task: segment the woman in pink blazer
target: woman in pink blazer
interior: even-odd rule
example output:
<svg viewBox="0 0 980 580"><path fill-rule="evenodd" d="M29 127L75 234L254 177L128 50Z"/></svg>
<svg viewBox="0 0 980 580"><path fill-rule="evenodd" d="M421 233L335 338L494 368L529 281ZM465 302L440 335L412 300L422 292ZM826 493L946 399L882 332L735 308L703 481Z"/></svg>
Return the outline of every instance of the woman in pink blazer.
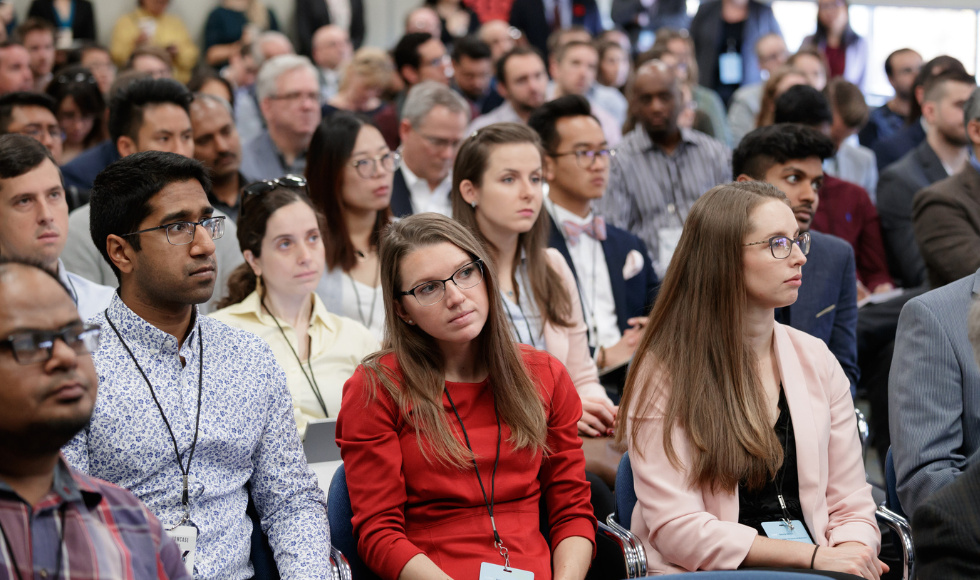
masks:
<svg viewBox="0 0 980 580"><path fill-rule="evenodd" d="M866 482L848 381L833 355L820 340L774 321L774 309L795 303L809 246L809 234L801 232L784 194L766 183L739 183L715 187L693 205L625 387L616 437L628 443L638 500L630 527L643 541L652 573L670 573L699 570L731 570L744 567L813 569L834 577L878 579L887 568L876 556L881 542L870 487Z"/></svg>
<svg viewBox="0 0 980 580"><path fill-rule="evenodd" d="M587 331L573 274L560 253L546 247L549 228L547 213L543 211L542 149L537 134L525 126L514 123L500 123L478 130L461 145L454 164L452 197L453 217L476 234L487 247L501 276L500 287L507 316L517 341L548 352L565 365L582 401L584 413L578 425L581 433L594 436L611 434L618 408L610 401L598 379L597 367L588 350Z"/></svg>

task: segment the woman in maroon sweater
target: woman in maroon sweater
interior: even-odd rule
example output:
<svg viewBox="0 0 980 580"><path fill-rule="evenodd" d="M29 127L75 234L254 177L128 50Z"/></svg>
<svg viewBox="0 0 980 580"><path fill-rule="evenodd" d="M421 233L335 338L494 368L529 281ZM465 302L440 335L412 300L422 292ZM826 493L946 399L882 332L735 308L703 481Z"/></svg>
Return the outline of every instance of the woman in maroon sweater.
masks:
<svg viewBox="0 0 980 580"><path fill-rule="evenodd" d="M387 317L385 350L368 357L346 384L337 429L354 515L352 522L361 559L385 580L500 578L523 578L500 570L504 565L533 573L535 580L584 579L594 551L595 524L577 425L583 408L565 368L549 354L515 344L509 331L493 266L482 245L461 224L430 212L409 217L391 226L380 245L381 279ZM551 546L539 531L539 508L544 495Z"/></svg>

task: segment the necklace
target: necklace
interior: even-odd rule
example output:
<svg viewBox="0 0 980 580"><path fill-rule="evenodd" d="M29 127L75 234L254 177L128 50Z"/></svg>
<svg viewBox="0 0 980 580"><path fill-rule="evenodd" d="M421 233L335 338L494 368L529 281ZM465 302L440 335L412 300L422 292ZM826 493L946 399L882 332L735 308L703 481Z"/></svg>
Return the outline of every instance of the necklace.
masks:
<svg viewBox="0 0 980 580"><path fill-rule="evenodd" d="M350 279L357 305L358 316L361 322L369 329L371 328L374 318L376 302L378 291L378 284L380 273L380 265L376 270L372 294L372 298L369 311L369 316L366 318L362 310L361 298L356 282L351 274L347 273L348 278Z"/></svg>

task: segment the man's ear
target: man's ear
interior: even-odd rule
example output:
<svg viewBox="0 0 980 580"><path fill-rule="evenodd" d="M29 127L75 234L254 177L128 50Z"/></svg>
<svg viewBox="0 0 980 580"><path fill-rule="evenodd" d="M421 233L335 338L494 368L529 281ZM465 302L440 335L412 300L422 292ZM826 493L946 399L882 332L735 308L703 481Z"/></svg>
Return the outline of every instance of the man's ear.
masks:
<svg viewBox="0 0 980 580"><path fill-rule="evenodd" d="M399 124L398 128L400 141L403 142L405 141L408 134L412 127L411 123L408 119L402 118Z"/></svg>
<svg viewBox="0 0 980 580"><path fill-rule="evenodd" d="M936 115L936 103L932 101L926 101L921 104L922 115L926 122L932 125L935 123Z"/></svg>
<svg viewBox="0 0 980 580"><path fill-rule="evenodd" d="M745 174L741 174L734 180L737 182L742 183L746 182L757 181Z"/></svg>
<svg viewBox="0 0 980 580"><path fill-rule="evenodd" d="M980 120L976 119L970 121L967 125L967 135L972 144L976 147L976 146L980 145Z"/></svg>
<svg viewBox="0 0 980 580"><path fill-rule="evenodd" d="M556 160L549 155L543 155L543 175L546 182L550 182L554 180L555 176L556 164Z"/></svg>
<svg viewBox="0 0 980 580"><path fill-rule="evenodd" d="M123 135L118 138L116 142L116 148L121 157L125 157L139 152L137 144L128 136Z"/></svg>
<svg viewBox="0 0 980 580"><path fill-rule="evenodd" d="M136 252L128 242L123 237L111 234L106 237L106 247L108 256L111 261L120 272L128 274L133 272L135 267L134 261Z"/></svg>
<svg viewBox="0 0 980 580"><path fill-rule="evenodd" d="M403 66L399 72L407 84L414 85L418 83L420 77L418 69L411 66Z"/></svg>

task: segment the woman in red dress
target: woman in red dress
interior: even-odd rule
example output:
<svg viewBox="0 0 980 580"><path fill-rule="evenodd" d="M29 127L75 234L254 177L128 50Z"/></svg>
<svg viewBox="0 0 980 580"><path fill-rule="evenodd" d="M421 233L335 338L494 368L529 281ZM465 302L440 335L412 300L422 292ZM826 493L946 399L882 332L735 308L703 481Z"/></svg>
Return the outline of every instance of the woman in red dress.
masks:
<svg viewBox="0 0 980 580"><path fill-rule="evenodd" d="M461 224L432 213L408 217L390 227L380 246L381 278L387 320L385 349L367 358L345 386L337 428L354 516L352 521L361 559L384 580L526 577L501 571L504 566L533 573L536 580L583 579L593 556L596 524L592 511L583 455L576 425L583 412L580 400L564 367L550 355L513 342L499 295L497 275L482 245ZM546 505L550 546L539 530L539 507Z"/></svg>

